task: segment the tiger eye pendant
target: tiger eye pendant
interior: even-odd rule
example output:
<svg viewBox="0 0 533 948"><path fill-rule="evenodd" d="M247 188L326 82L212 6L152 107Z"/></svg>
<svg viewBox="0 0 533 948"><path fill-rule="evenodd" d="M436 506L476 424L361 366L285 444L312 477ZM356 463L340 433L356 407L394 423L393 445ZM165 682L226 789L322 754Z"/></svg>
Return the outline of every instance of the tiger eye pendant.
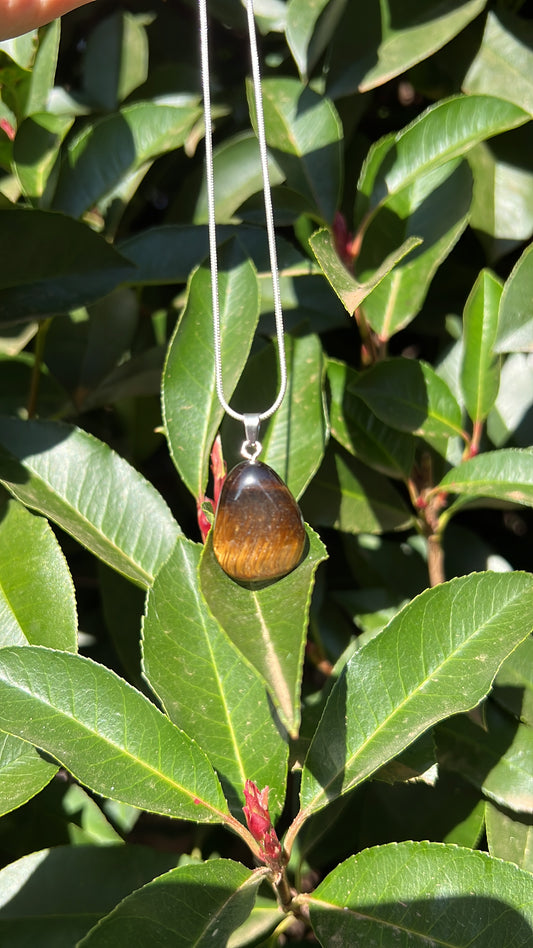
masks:
<svg viewBox="0 0 533 948"><path fill-rule="evenodd" d="M235 581L249 583L264 582L282 578L299 564L305 548L306 534L303 519L298 506L288 488L272 468L258 460L247 460L234 467L226 478L220 496L213 529L213 548L217 561L225 572Z"/></svg>

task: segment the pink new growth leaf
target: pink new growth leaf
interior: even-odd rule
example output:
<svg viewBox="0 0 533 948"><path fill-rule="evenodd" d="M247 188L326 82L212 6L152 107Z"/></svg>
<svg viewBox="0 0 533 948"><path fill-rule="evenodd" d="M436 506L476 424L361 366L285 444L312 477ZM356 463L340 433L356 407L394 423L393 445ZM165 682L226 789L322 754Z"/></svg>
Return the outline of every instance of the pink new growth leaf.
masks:
<svg viewBox="0 0 533 948"><path fill-rule="evenodd" d="M261 792L253 781L247 779L244 790L246 805L243 809L250 832L259 845L263 861L273 870L280 871L282 867L282 850L276 833L272 825L268 808L268 800L269 788L265 787Z"/></svg>

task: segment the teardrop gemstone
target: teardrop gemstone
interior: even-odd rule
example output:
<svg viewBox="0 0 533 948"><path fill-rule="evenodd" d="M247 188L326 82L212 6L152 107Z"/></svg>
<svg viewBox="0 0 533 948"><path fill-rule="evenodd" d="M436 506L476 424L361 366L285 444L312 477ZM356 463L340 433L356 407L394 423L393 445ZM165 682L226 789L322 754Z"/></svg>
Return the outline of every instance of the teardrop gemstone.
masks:
<svg viewBox="0 0 533 948"><path fill-rule="evenodd" d="M225 572L235 581L253 583L279 579L294 569L301 560L306 540L306 534L303 519L298 506L288 488L274 470L260 461L245 461L233 468L224 481L217 509L213 531L213 548L217 561Z"/></svg>

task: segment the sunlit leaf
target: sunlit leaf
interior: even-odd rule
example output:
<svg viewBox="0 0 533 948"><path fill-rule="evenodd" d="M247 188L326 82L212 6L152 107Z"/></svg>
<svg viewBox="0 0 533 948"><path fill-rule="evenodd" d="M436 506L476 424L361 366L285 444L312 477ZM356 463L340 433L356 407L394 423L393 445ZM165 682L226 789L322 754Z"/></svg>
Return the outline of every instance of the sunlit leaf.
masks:
<svg viewBox="0 0 533 948"><path fill-rule="evenodd" d="M325 548L316 534L308 529L309 549L304 561L287 576L263 588L249 589L234 582L221 569L214 556L209 535L200 567L200 579L202 591L212 612L232 641L263 678L282 721L292 735L297 735L300 721L300 690L308 611L316 568L326 557Z"/></svg>
<svg viewBox="0 0 533 948"><path fill-rule="evenodd" d="M302 778L300 819L354 787L407 746L432 724L459 711L472 708L487 694L497 669L513 648L529 634L533 627L533 578L527 573L482 573L456 579L425 591L401 611L378 636L352 656L334 687L307 756Z"/></svg>
<svg viewBox="0 0 533 948"><path fill-rule="evenodd" d="M245 801L243 793L245 781L252 778L259 787L267 785L272 789L271 814L281 810L284 795L287 749L272 715L264 683L245 661L209 612L198 586L198 567L202 546L183 539L178 542L172 555L158 575L148 597L143 625L143 663L146 676L170 718L200 745L217 771L231 803L238 812Z"/></svg>
<svg viewBox="0 0 533 948"><path fill-rule="evenodd" d="M227 806L214 771L200 748L142 695L106 668L85 658L38 647L0 649L0 689L1 701L0 726L5 730L47 751L89 788L102 795L158 813L199 822L224 822Z"/></svg>
<svg viewBox="0 0 533 948"><path fill-rule="evenodd" d="M333 944L336 938L342 944L378 944L384 948L404 948L432 943L458 948L498 948L509 943L510 932L514 945L526 948L533 932L533 880L530 874L480 852L428 842L404 842L366 850L342 863L328 875L308 900L312 925L322 945Z"/></svg>

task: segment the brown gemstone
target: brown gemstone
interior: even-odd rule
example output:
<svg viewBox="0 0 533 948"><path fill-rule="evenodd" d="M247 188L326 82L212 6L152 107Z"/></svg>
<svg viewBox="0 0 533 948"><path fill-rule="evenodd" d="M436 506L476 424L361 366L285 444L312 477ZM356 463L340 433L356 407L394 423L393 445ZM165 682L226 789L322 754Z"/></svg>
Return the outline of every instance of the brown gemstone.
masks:
<svg viewBox="0 0 533 948"><path fill-rule="evenodd" d="M237 465L226 477L218 504L213 532L213 547L216 558L223 570L232 578L240 582L253 583L279 579L295 568L301 560L305 545L306 535L303 519L297 504L287 487L273 469L260 461L246 461Z"/></svg>

